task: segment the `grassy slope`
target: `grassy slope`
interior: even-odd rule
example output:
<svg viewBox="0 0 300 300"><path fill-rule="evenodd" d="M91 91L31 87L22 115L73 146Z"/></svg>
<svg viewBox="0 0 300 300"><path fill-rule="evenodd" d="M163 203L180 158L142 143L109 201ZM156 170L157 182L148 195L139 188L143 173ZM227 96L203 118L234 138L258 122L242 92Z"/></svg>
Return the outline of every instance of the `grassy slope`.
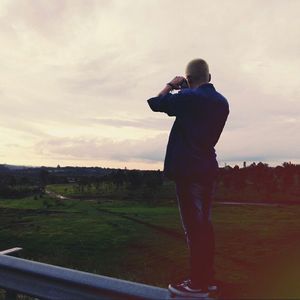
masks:
<svg viewBox="0 0 300 300"><path fill-rule="evenodd" d="M16 246L24 247L22 257L63 266L165 287L169 281L185 276L188 272L187 253L176 207L151 207L136 203L114 202L62 201L26 198L21 200L0 200L1 215L0 248L4 249ZM213 211L217 245L216 256L216 264L217 278L224 282L223 293L226 297L275 297L280 298L299 297L300 293L298 286L300 263L297 255L300 248L299 234L300 230L300 206L265 207L251 206L224 206L216 204ZM45 201L49 208L45 210Z"/></svg>

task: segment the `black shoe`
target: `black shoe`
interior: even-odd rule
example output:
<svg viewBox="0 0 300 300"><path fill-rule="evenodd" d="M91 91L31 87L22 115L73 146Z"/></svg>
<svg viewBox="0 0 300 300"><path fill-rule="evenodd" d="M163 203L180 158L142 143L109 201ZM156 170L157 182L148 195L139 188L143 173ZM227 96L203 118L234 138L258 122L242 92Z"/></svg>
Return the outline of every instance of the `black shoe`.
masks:
<svg viewBox="0 0 300 300"><path fill-rule="evenodd" d="M169 284L168 289L173 295L175 295L185 297L191 297L204 298L208 297L209 294L208 291L200 288L192 287L191 285L191 281L189 280L184 280L183 282L176 284Z"/></svg>

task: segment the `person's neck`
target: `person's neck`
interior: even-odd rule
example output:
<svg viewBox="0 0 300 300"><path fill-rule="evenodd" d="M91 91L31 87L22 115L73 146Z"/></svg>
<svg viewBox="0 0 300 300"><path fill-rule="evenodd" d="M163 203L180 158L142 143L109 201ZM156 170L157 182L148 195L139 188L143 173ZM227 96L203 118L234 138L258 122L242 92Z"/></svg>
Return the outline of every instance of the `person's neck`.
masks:
<svg viewBox="0 0 300 300"><path fill-rule="evenodd" d="M194 83L190 84L190 87L193 88L197 88L203 85L209 83L207 82L199 82L201 83L197 82L199 83Z"/></svg>

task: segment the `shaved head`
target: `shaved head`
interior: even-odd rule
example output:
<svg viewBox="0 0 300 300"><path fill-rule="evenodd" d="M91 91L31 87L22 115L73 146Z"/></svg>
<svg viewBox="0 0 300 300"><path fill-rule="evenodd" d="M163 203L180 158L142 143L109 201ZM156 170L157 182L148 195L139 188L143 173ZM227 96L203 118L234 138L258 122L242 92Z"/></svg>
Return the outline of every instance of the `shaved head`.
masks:
<svg viewBox="0 0 300 300"><path fill-rule="evenodd" d="M209 82L210 80L209 67L206 61L202 59L195 59L191 61L190 61L187 66L186 69L186 75L189 80L193 82Z"/></svg>

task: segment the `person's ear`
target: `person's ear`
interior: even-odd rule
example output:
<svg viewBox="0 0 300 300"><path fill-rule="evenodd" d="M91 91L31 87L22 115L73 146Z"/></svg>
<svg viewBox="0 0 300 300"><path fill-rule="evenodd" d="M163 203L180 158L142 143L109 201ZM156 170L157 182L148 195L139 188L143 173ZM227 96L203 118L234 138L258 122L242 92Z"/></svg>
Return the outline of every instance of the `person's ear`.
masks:
<svg viewBox="0 0 300 300"><path fill-rule="evenodd" d="M208 83L209 82L211 81L211 74L209 73Z"/></svg>
<svg viewBox="0 0 300 300"><path fill-rule="evenodd" d="M187 75L186 78L189 84L193 83L192 82L192 77L189 75Z"/></svg>

